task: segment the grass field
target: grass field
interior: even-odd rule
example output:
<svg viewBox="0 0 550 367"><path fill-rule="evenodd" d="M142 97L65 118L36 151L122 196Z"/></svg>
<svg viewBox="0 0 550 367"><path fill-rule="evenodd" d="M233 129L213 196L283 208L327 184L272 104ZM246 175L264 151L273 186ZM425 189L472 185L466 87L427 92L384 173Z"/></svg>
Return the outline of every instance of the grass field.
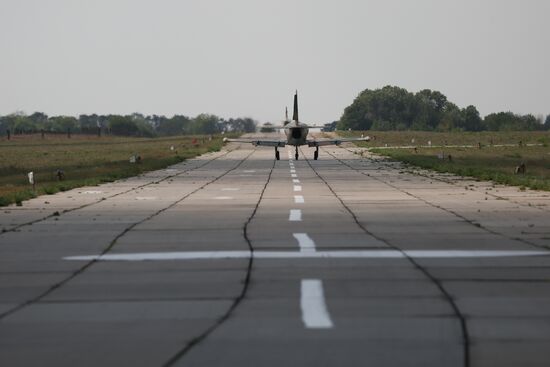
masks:
<svg viewBox="0 0 550 367"><path fill-rule="evenodd" d="M550 132L507 132L451 133L411 132L370 132L363 132L364 136L375 136L376 139L367 143L358 143L357 146L368 147L375 153L387 156L397 160L423 168L477 178L481 180L490 180L499 183L550 191ZM515 168L523 162L526 167L526 174L515 174ZM362 132L347 132L339 134L347 136L360 136ZM416 152L413 148L396 148L405 146L417 146ZM449 147L444 145L455 145L459 147ZM430 140L433 147L427 146ZM460 147L462 145L469 145L472 147ZM451 160L447 159L450 154Z"/></svg>
<svg viewBox="0 0 550 367"><path fill-rule="evenodd" d="M140 174L140 173L165 167L210 151L217 151L224 145L220 136L210 140L202 136L184 136L160 138L138 138L104 137L99 138L95 136L75 135L70 139L63 135L46 136L44 140L38 135L12 136L10 142L4 138L0 141L0 206L16 203L43 194L50 194L81 186L94 185ZM36 190L29 184L27 175L30 170L34 172ZM129 163L131 155L138 155L142 157L141 163ZM60 182L55 174L58 169L64 170L64 179Z"/></svg>
<svg viewBox="0 0 550 367"><path fill-rule="evenodd" d="M477 147L480 142L484 146L506 144L519 145L519 141L523 144L550 144L550 132L531 131L491 132L435 132L413 131L386 131L380 132L372 131L356 132L358 131L348 132L338 131L338 135L348 137L369 136L374 139L366 143L360 143L356 145L367 147L382 147L402 146L427 146L429 141L434 145L473 145Z"/></svg>

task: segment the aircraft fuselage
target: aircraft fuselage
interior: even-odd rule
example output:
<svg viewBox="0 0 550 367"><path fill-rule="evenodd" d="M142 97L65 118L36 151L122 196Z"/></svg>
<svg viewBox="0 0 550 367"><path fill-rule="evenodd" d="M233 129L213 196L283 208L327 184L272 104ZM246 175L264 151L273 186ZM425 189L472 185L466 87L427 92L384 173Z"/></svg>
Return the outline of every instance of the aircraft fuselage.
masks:
<svg viewBox="0 0 550 367"><path fill-rule="evenodd" d="M284 131L287 138L287 144L289 145L296 146L307 145L307 141L306 141L309 130L308 126L302 123L296 121L292 121L284 126Z"/></svg>

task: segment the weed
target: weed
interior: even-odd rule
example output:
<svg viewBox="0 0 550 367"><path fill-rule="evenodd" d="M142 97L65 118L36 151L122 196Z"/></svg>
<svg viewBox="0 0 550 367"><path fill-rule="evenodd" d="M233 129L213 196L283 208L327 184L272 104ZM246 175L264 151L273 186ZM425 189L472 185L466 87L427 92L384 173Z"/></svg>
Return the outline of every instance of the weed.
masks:
<svg viewBox="0 0 550 367"><path fill-rule="evenodd" d="M44 187L43 190L45 194L50 195L54 194L58 192L58 189L54 186L46 186L48 187Z"/></svg>
<svg viewBox="0 0 550 367"><path fill-rule="evenodd" d="M453 157L453 162L447 162L434 156L431 149L420 148L416 154L412 149L370 149L375 153L387 156L399 161L439 172L446 172L477 179L538 190L550 190L550 158L547 148L540 146L528 146L526 147L488 147L484 149L468 149L461 151L450 148L446 149ZM519 150L521 150L521 157L526 166L526 174L515 174L515 168L517 167Z"/></svg>
<svg viewBox="0 0 550 367"><path fill-rule="evenodd" d="M223 145L221 137L216 137L210 141L204 138L205 142L194 147L191 143L194 138L202 142L202 137L186 136L169 137L152 139L148 138L94 137L73 135L69 142L65 137L55 137L42 140L39 133L37 136L30 136L8 143L0 142L0 207L23 201L41 194L51 194L84 186L93 186L141 174L148 171L160 169L207 152L218 151ZM35 173L36 195L29 187L26 175L31 171ZM128 157L137 153L142 157L142 164L131 164ZM52 173L61 168L65 174L65 180L61 181ZM165 147L171 145L178 146L178 156Z"/></svg>

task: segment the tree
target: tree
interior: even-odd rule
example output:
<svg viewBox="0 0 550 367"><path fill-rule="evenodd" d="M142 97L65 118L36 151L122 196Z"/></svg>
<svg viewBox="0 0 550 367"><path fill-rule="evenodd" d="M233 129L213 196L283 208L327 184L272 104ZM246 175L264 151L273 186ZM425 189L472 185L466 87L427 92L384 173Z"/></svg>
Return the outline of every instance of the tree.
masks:
<svg viewBox="0 0 550 367"><path fill-rule="evenodd" d="M116 135L129 136L137 135L139 130L136 124L130 116L111 115L109 116L108 125L110 129L112 134Z"/></svg>
<svg viewBox="0 0 550 367"><path fill-rule="evenodd" d="M396 130L396 129L391 122L382 120L377 120L372 124L371 129L377 131L385 131Z"/></svg>
<svg viewBox="0 0 550 367"><path fill-rule="evenodd" d="M341 130L346 130L350 129L355 130L368 130L371 128L373 121L369 117L367 107L365 102L361 100L360 95L351 105L345 108L344 113L341 118L338 124L337 123L337 128Z"/></svg>
<svg viewBox="0 0 550 367"><path fill-rule="evenodd" d="M373 90L367 89L360 93L351 105L346 108L337 126L338 129L367 130L380 126L396 128L398 126L409 127L413 121L416 110L416 103L412 94L402 88L391 86L387 86L381 89ZM372 126L376 121L376 126Z"/></svg>
<svg viewBox="0 0 550 367"><path fill-rule="evenodd" d="M454 128L456 122L460 122L456 106L448 101L446 96L440 92L426 89L414 94L402 88L390 86L375 90L363 90L351 105L346 108L338 124L339 129L369 130L367 129L398 130L414 129L423 130L432 130L439 128L439 124L445 119L444 126L448 124L448 129Z"/></svg>
<svg viewBox="0 0 550 367"><path fill-rule="evenodd" d="M51 116L45 124L45 129L54 132L58 132L62 133L67 132L70 128L71 132L77 132L79 127L78 122L76 118L71 116L57 116L53 117Z"/></svg>
<svg viewBox="0 0 550 367"><path fill-rule="evenodd" d="M463 117L462 121L463 123L462 128L467 131L481 131L483 128L482 120L478 111L476 107L471 105L461 111Z"/></svg>
<svg viewBox="0 0 550 367"><path fill-rule="evenodd" d="M415 94L416 104L416 110L418 111L414 120L412 128L415 130L434 130L438 125L442 119L445 106L447 102L447 98L442 93L426 89Z"/></svg>
<svg viewBox="0 0 550 367"><path fill-rule="evenodd" d="M443 111L447 103L447 97L438 91L433 91L429 89L424 89L416 94L416 96L424 100L431 105L431 107L434 111L439 113Z"/></svg>
<svg viewBox="0 0 550 367"><path fill-rule="evenodd" d="M544 129L548 131L550 131L550 115L548 115L545 120L544 125Z"/></svg>
<svg viewBox="0 0 550 367"><path fill-rule="evenodd" d="M421 114L417 116L410 127L411 130L424 131L428 131L433 130L430 123L431 119L428 112L428 114Z"/></svg>
<svg viewBox="0 0 550 367"><path fill-rule="evenodd" d="M538 121L536 117L530 114L524 115L517 115L511 112L501 112L497 113L493 113L485 117L484 122L485 127L489 130L497 131L500 130L516 131L531 130L541 130L545 127Z"/></svg>
<svg viewBox="0 0 550 367"><path fill-rule="evenodd" d="M228 120L223 122L226 127L226 130L230 131L239 132L248 132L248 133L256 131L257 122L251 118L238 118L234 119L232 118Z"/></svg>
<svg viewBox="0 0 550 367"><path fill-rule="evenodd" d="M191 132L194 134L213 134L220 133L222 130L220 122L221 120L218 116L207 114L201 114L193 119L192 124Z"/></svg>
<svg viewBox="0 0 550 367"><path fill-rule="evenodd" d="M14 132L19 134L36 132L35 131L37 130L37 126L33 123L33 121L26 116L22 115L17 115L15 118L15 122L13 128Z"/></svg>
<svg viewBox="0 0 550 367"><path fill-rule="evenodd" d="M354 99L353 103L345 108L344 112L337 125L338 129L367 130L371 129L378 130L433 130L444 131L459 130L463 131L500 130L535 130L550 129L550 118L547 118L544 126L541 118L537 120L533 115L517 115L511 112L501 112L491 114L482 119L476 107L472 105L461 109L447 99L443 93L433 90L425 89L413 94L402 88L391 86L386 86L380 89L373 90L365 89Z"/></svg>
<svg viewBox="0 0 550 367"><path fill-rule="evenodd" d="M29 116L28 117L31 122L35 125L35 130L40 130L44 129L46 124L47 124L48 119L48 115L44 113L40 112L35 112Z"/></svg>
<svg viewBox="0 0 550 367"><path fill-rule="evenodd" d="M79 116L78 120L80 127L81 132L86 133L93 133L93 134L97 133L98 125L100 126L99 120L99 116L97 114L87 115L83 114Z"/></svg>
<svg viewBox="0 0 550 367"><path fill-rule="evenodd" d="M169 119L165 118L159 119L156 128L156 132L160 135L180 135L185 133L189 129L189 125L191 120L186 116L180 115L175 115Z"/></svg>
<svg viewBox="0 0 550 367"><path fill-rule="evenodd" d="M443 113L440 121L436 129L439 131L464 130L465 123L464 122L464 117L463 110L461 110L453 103L447 102Z"/></svg>
<svg viewBox="0 0 550 367"><path fill-rule="evenodd" d="M137 113L133 113L132 115L125 117L130 119L134 123L137 128L135 135L145 137L151 137L155 136L155 131L153 125L150 121L145 118L142 114Z"/></svg>
<svg viewBox="0 0 550 367"><path fill-rule="evenodd" d="M7 133L7 129L8 130L12 131L13 123L14 123L10 117L11 116L0 116L0 134L4 135L5 134Z"/></svg>
<svg viewBox="0 0 550 367"><path fill-rule="evenodd" d="M36 127L32 121L26 116L23 113L20 112L0 117L0 133L6 134L8 130L12 133L28 133L36 131Z"/></svg>
<svg viewBox="0 0 550 367"><path fill-rule="evenodd" d="M535 116L531 114L526 114L528 115L519 116L519 122L517 126L518 130L522 130L532 131L543 130L543 126L540 122Z"/></svg>

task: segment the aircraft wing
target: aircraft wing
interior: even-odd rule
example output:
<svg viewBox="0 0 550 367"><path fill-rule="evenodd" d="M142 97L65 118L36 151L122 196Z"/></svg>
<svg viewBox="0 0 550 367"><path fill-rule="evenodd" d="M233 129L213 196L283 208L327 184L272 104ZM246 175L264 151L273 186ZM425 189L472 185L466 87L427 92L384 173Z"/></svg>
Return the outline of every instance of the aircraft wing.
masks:
<svg viewBox="0 0 550 367"><path fill-rule="evenodd" d="M254 145L255 146L264 146L279 147L283 147L287 144L286 140L265 140L243 139L230 139L224 138L224 142L234 142L249 143Z"/></svg>
<svg viewBox="0 0 550 367"><path fill-rule="evenodd" d="M307 145L310 147L326 146L331 145L340 145L341 143L350 142L361 142L361 141L365 142L370 140L370 137L365 137L363 138L347 138L333 139L311 140L307 140Z"/></svg>

